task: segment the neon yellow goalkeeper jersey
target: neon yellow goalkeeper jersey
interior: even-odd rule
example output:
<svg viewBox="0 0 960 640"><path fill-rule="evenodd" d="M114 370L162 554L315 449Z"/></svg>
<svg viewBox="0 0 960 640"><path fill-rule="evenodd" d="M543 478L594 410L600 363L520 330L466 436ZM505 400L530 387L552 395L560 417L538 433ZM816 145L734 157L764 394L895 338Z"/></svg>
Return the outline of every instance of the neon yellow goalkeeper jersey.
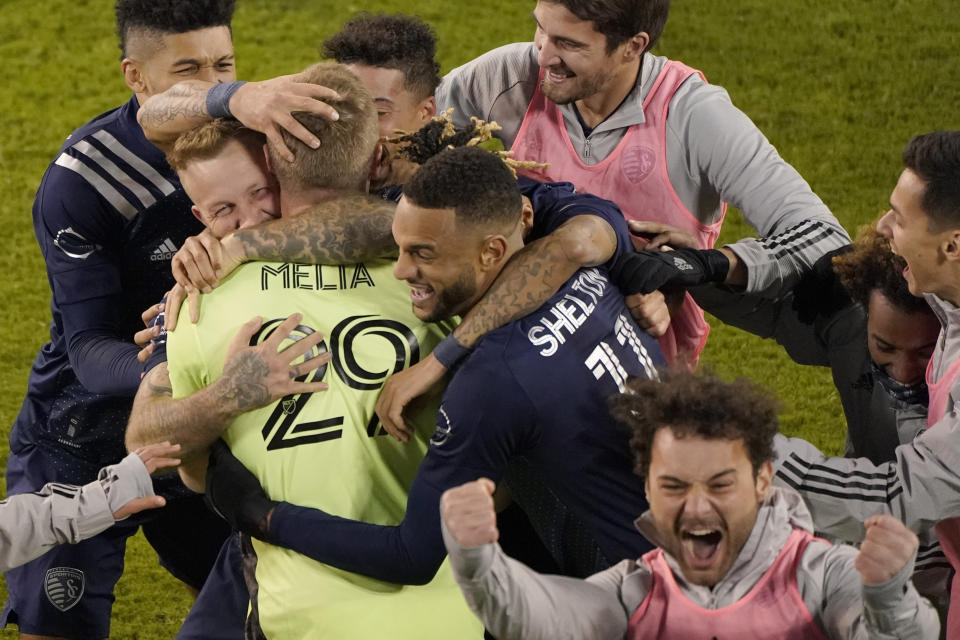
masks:
<svg viewBox="0 0 960 640"><path fill-rule="evenodd" d="M202 300L199 323L191 325L185 311L167 341L168 362L174 397L184 397L219 378L229 345L240 326L257 314L263 317L263 326L250 342L261 343L287 316L298 311L304 316L292 339L320 331L325 337L319 349L331 352L331 362L305 378L310 381L322 380L330 386L326 392L286 397L267 407L245 414L231 424L224 437L234 454L255 473L272 499L321 509L330 514L376 524L397 525L404 516L407 492L433 431L436 402L412 419L418 437L403 445L384 433L373 411L380 389L389 375L422 359L443 337L448 329L419 321L412 313L408 287L392 277L392 260L344 266L256 263L242 266ZM481 625L468 609L445 561L433 581L423 586L399 586L339 570L292 551L254 540L259 621L267 637L287 640L302 638L481 638Z"/></svg>

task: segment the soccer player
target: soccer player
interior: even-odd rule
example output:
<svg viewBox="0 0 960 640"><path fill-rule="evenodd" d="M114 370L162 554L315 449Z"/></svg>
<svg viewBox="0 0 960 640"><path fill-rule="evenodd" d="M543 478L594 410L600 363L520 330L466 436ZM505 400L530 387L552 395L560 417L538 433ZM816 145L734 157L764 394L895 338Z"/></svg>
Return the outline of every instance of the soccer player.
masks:
<svg viewBox="0 0 960 640"><path fill-rule="evenodd" d="M101 469L96 480L83 486L49 483L36 492L14 495L0 502L0 568L7 570L25 563L61 544L75 544L107 529L117 522L146 509L162 507L165 503L163 496L155 496L150 474L157 470L177 465L180 459L168 457L178 452L179 446L162 443L141 448L129 454L119 463ZM70 590L80 587L79 576L72 571L64 570L53 576L53 580L60 584L64 602L68 599Z"/></svg>
<svg viewBox="0 0 960 640"><path fill-rule="evenodd" d="M458 125L474 116L500 123L502 140L517 156L548 163L550 168L536 172L537 179L570 180L580 190L617 202L629 219L665 222L689 230L703 249L714 245L728 202L738 208L762 237L791 232L785 244L773 247L749 238L729 246L733 259L753 266L754 277L735 281L749 292L761 292L769 286L790 286L822 254L849 241L847 234L798 173L784 161L751 121L732 105L724 89L707 84L701 73L685 65L650 53L666 23L670 0L539 0L532 13L536 27L533 42L500 47L446 74L436 94L439 111L452 107ZM709 328L691 299L686 298L669 334L661 341L669 360L677 353L700 354ZM469 347L474 338L460 329L454 334ZM755 267L780 264L778 268L764 271Z"/></svg>
<svg viewBox="0 0 960 640"><path fill-rule="evenodd" d="M168 261L184 238L200 230L179 182L159 151L145 139L134 117L141 102L185 77L200 77L212 82L235 79L230 26L234 2L225 0L184 1L120 0L115 9L122 53L121 74L134 95L127 103L94 119L70 135L43 177L33 208L36 235L45 260L52 293L51 341L40 350L30 373L27 395L11 432L6 484L10 495L36 491L49 482L85 484L95 479L100 468L124 456L123 433L141 370L132 336L141 326L140 311L157 301L171 284ZM122 572L125 542L139 523L130 521L76 545L64 545L5 575L9 596L1 623L16 623L23 637L107 638L115 584ZM168 480L157 489L169 498L168 506L144 525L145 536L159 552L162 565L195 590L199 589L227 531L197 498ZM80 576L83 585L61 598L51 577L60 572ZM182 525L185 519L193 524L188 532Z"/></svg>
<svg viewBox="0 0 960 640"><path fill-rule="evenodd" d="M798 495L790 490L771 487L773 438L777 430L775 402L744 379L733 383L676 372L659 384L635 380L613 403L615 417L631 431L637 473L644 477L651 508L637 520L637 528L662 547L582 580L539 574L506 556L498 544L491 494L495 485L486 477L445 492L442 501L444 540L465 597L491 633L502 640L602 638L718 638L799 639L936 638L939 625L935 612L908 581L918 539L902 523L887 515L866 520L867 535L859 551L847 545L834 546L813 536L811 519Z"/></svg>
<svg viewBox="0 0 960 640"><path fill-rule="evenodd" d="M935 526L942 548L956 570L960 545L956 516L960 516L960 425L954 401L960 397L958 354L955 323L956 307L960 301L960 131L942 131L914 137L903 152L904 169L890 198L891 209L879 220L878 231L889 238L893 251L903 257L907 266L903 273L912 294L924 296L943 326L926 374L929 399L926 430L911 442L896 448L896 460L876 465L865 459L825 458L814 446L800 439L777 436L776 481L800 490L811 511L818 530L843 539L856 540L863 536L862 520L874 514L888 512L902 519L915 532ZM955 576L946 631L949 638L960 637L960 586Z"/></svg>
<svg viewBox="0 0 960 640"><path fill-rule="evenodd" d="M434 92L439 83L439 64L435 61L436 39L430 27L417 17L398 14L394 15L362 15L349 20L341 30L323 42L323 55L344 65L359 78L373 95L378 115L380 137L393 138L400 132L415 132L426 124L437 113Z"/></svg>
<svg viewBox="0 0 960 640"><path fill-rule="evenodd" d="M260 514L233 510L247 531L336 567L400 583L420 583L431 578L444 559L437 507L443 489L480 476L506 477L514 499L524 509L560 570L569 575L585 576L649 546L631 525L638 505L645 505L641 482L632 474L625 435L607 416L606 397L620 389L629 375L655 377L654 367L662 361L654 340L639 330L629 317L621 296L606 278L606 269L617 252L632 246L620 210L594 198L582 203L570 202L562 185L555 185L533 205L539 215L554 206L553 215L542 215L532 233L539 236L574 216L593 215L606 222L609 231L594 241L592 266L577 271L557 293L530 315L490 332L460 367L444 394L431 444L410 491L404 520L395 527L346 520L341 513L259 501ZM401 252L394 274L409 283L415 315L424 320L441 320L466 311L479 301L511 256L523 246L523 234L531 222L522 205L519 187L506 166L492 153L470 147L444 151L422 166L407 185L392 226ZM230 481L216 483L228 494ZM217 466L209 474L217 481Z"/></svg>
<svg viewBox="0 0 960 640"><path fill-rule="evenodd" d="M232 335L252 311L261 310L266 320L249 341L274 353L281 340L323 335L325 340L310 353L330 352L330 363L312 373L291 362L282 376L330 386L323 394L295 393L235 419L223 435L230 447L273 492L295 502L385 524L401 519L407 490L423 453L427 431L419 444L401 445L380 430L372 407L383 379L393 371L414 362L444 336L438 326L420 321L410 311L406 289L391 277L392 261L374 260L339 266L263 263L245 264L204 300L200 323L182 323L168 336L169 375L174 399L189 396L216 381ZM246 575L256 586L253 610L266 637L370 637L385 633L464 637L479 631L446 570L422 588L404 588L337 571L281 548L254 541L249 562L255 562L256 572ZM281 187L281 211L293 217L317 202L344 193L360 193L366 183L378 135L376 115L370 95L354 76L338 65L319 64L302 73L304 79L333 88L340 97L330 100L342 117L335 122L305 116L310 129L324 141L319 151L298 146L294 163L289 163L270 145L270 163ZM181 472L202 490L205 458L185 459Z"/></svg>

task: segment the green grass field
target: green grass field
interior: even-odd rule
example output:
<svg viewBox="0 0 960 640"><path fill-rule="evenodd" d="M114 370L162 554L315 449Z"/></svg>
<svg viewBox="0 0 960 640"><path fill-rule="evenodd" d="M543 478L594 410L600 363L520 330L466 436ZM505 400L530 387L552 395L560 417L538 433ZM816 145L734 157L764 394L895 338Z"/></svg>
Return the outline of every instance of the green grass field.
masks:
<svg viewBox="0 0 960 640"><path fill-rule="evenodd" d="M710 80L727 88L734 102L751 117L851 231L883 211L901 168L899 155L909 137L933 129L960 129L960 17L955 0L851 0L840 4L829 0L675 0L672 15L657 51L703 70ZM111 1L103 0L1 0L0 5L0 133L0 224L4 229L0 265L4 278L0 286L0 429L5 436L19 408L32 358L47 336L50 317L48 284L31 225L30 206L41 176L67 134L93 116L126 101L129 94L120 77ZM357 11L415 12L435 26L440 60L445 71L491 48L532 37L532 0L486 3L391 0L350 1L240 0L234 24L240 78L254 80L297 71L318 59L321 42ZM745 375L762 382L783 398L783 429L838 454L844 441L842 414L827 371L793 366L773 344L715 324L704 360L724 376ZM190 604L184 590L157 565L155 555L138 535L127 554L127 571L118 588L112 637L126 639L172 638ZM752 233L732 211L720 239L729 241ZM6 437L0 445L0 460L6 460Z"/></svg>

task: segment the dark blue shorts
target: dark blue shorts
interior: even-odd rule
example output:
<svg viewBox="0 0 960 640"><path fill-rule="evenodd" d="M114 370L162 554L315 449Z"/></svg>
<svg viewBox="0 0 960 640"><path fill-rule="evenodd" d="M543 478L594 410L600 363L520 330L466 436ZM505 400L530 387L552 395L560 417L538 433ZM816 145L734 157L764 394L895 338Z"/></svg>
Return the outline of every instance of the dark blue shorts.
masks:
<svg viewBox="0 0 960 640"><path fill-rule="evenodd" d="M229 532L229 527L202 504L202 496L193 495L186 497L171 497L163 509L142 513L76 545L60 545L36 560L5 573L9 596L0 620L0 627L14 622L22 633L55 636L78 640L106 638L109 632L114 587L123 572L126 541L142 523L147 538L158 551L161 565L176 577L199 590L216 558L217 551ZM58 471L64 464L55 451L38 447L28 447L10 455L7 467L8 496L35 490L49 482L58 481ZM94 479L97 470L91 469L90 480Z"/></svg>
<svg viewBox="0 0 960 640"><path fill-rule="evenodd" d="M205 584L176 637L176 640L243 640L249 602L249 596L243 573L243 561L239 539L241 534L233 533L224 544L213 568L209 575Z"/></svg>

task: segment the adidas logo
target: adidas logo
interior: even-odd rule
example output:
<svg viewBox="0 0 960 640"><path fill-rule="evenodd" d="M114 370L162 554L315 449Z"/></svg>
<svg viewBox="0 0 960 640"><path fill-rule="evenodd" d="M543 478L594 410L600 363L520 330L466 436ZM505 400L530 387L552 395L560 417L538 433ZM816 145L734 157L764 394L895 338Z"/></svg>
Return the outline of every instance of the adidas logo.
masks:
<svg viewBox="0 0 960 640"><path fill-rule="evenodd" d="M168 237L154 250L150 257L151 261L162 261L171 260L177 249L176 245Z"/></svg>
<svg viewBox="0 0 960 640"><path fill-rule="evenodd" d="M673 257L674 267L681 271L693 270L693 266L681 258L677 257Z"/></svg>

